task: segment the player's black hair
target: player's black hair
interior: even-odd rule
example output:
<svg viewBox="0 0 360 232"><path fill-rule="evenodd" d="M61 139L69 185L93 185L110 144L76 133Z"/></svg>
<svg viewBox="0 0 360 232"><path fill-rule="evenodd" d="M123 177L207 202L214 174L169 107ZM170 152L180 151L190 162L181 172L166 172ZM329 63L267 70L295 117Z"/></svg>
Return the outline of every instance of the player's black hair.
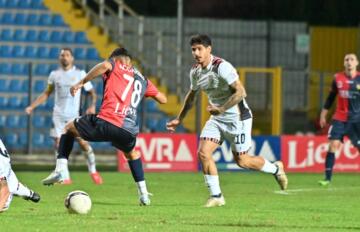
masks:
<svg viewBox="0 0 360 232"><path fill-rule="evenodd" d="M109 57L109 59L110 59L117 56L128 56L129 58L133 58L132 57L128 51L128 50L122 47L120 48L121 47L117 48L114 50L112 52Z"/></svg>
<svg viewBox="0 0 360 232"><path fill-rule="evenodd" d="M69 51L72 56L73 56L73 52L71 48L67 47L63 47L62 49L61 47L61 51Z"/></svg>
<svg viewBox="0 0 360 232"><path fill-rule="evenodd" d="M208 35L204 34L197 34L192 36L191 36L190 40L190 44L191 46L195 44L199 44L204 46L207 47L212 45L211 39Z"/></svg>

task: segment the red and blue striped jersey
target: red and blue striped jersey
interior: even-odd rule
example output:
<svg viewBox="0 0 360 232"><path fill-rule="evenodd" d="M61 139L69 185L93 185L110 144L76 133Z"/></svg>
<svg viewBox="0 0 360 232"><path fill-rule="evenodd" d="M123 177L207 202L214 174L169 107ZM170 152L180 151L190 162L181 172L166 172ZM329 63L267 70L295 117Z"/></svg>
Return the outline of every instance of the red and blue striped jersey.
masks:
<svg viewBox="0 0 360 232"><path fill-rule="evenodd" d="M112 63L113 69L103 75L104 86L102 103L98 117L114 125L124 129L135 135L139 134L139 127L137 121L137 110L141 101L145 97L156 96L159 92L156 87L135 68L131 66L126 66L119 61L109 60Z"/></svg>

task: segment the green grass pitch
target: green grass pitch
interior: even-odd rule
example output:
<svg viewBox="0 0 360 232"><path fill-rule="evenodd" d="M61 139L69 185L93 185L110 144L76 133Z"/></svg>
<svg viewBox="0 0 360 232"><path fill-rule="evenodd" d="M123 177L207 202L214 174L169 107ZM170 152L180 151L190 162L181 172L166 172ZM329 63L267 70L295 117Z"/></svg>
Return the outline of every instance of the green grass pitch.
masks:
<svg viewBox="0 0 360 232"><path fill-rule="evenodd" d="M103 172L104 184L100 186L93 185L87 172L72 172L73 185L57 185L49 187L41 185L40 180L47 176L50 172L17 172L18 178L24 183L40 193L42 198L39 204L25 201L20 198L15 198L9 210L0 215L0 231L97 231L210 231L327 231L360 231L360 179L358 174L335 174L333 183L328 187L319 187L316 182L323 177L319 174L289 174L289 189L288 194L279 194L277 184L272 176L253 172L246 173L228 172L220 173L221 186L226 200L226 206L215 208L202 208L208 196L208 191L204 184L203 177L200 173L146 173L149 191L153 193L152 205L148 207L142 207L138 206L137 192L130 173L122 174L115 172ZM82 190L88 192L93 202L92 211L87 215L80 215L68 214L64 206L64 200L67 194L74 190Z"/></svg>

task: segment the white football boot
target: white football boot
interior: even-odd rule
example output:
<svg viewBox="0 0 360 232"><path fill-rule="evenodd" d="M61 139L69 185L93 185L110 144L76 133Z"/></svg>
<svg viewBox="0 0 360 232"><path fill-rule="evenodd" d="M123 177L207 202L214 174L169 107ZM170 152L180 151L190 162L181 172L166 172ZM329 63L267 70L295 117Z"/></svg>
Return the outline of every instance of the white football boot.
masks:
<svg viewBox="0 0 360 232"><path fill-rule="evenodd" d="M154 195L150 193L144 193L146 194L141 194L139 198L139 205L142 206L149 206L151 203L150 196Z"/></svg>
<svg viewBox="0 0 360 232"><path fill-rule="evenodd" d="M285 173L283 163L281 161L277 161L273 163L278 167L278 171L274 176L281 189L282 190L286 190L288 185L288 179Z"/></svg>
<svg viewBox="0 0 360 232"><path fill-rule="evenodd" d="M211 197L209 198L204 206L204 207L208 208L213 207L217 207L225 205L225 203L226 203L223 195L219 196L221 197Z"/></svg>

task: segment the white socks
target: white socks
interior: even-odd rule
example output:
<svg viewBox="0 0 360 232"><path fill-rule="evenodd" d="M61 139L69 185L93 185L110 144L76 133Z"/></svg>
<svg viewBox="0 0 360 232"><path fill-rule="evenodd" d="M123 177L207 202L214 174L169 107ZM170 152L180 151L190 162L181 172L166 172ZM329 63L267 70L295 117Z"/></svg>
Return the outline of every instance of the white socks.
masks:
<svg viewBox="0 0 360 232"><path fill-rule="evenodd" d="M138 190L139 195L141 195L148 194L148 190L147 189L145 180L143 181L136 182Z"/></svg>
<svg viewBox="0 0 360 232"><path fill-rule="evenodd" d="M82 151L82 153L87 159L87 163L89 172L92 173L96 173L96 172L95 155L91 146L89 144L89 150L87 151Z"/></svg>
<svg viewBox="0 0 360 232"><path fill-rule="evenodd" d="M63 158L59 159L57 159L56 162L56 166L55 170L56 172L60 172L62 176L63 179L70 179L70 177L68 167L68 160Z"/></svg>
<svg viewBox="0 0 360 232"><path fill-rule="evenodd" d="M31 192L30 189L29 189L21 183L19 181L18 184L17 188L13 194L17 196L24 197L29 197L31 196Z"/></svg>
<svg viewBox="0 0 360 232"><path fill-rule="evenodd" d="M221 194L221 191L219 183L219 176L217 175L204 175L205 183L207 186L210 192L211 197L212 196L215 196Z"/></svg>
<svg viewBox="0 0 360 232"><path fill-rule="evenodd" d="M277 170L277 166L274 164L265 159L264 160L265 162L263 167L260 170L263 172L268 173L275 174Z"/></svg>

